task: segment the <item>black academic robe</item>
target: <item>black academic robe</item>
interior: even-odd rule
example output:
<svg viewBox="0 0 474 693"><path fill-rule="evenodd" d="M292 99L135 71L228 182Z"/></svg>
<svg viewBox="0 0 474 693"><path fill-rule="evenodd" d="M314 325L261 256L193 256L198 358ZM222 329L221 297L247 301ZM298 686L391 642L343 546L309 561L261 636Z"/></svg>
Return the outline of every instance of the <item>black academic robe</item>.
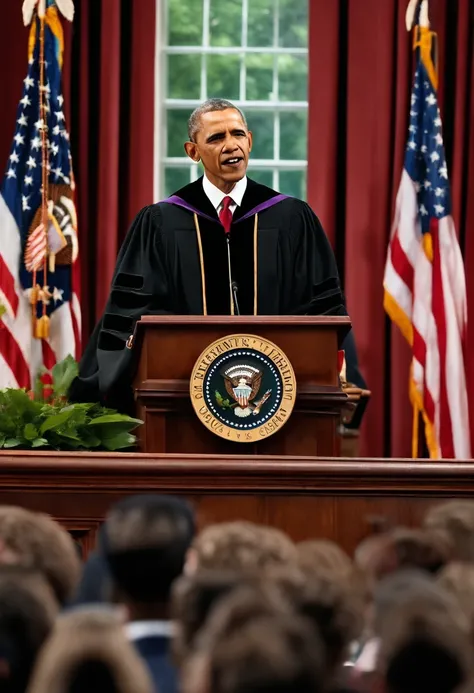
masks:
<svg viewBox="0 0 474 693"><path fill-rule="evenodd" d="M234 213L230 235L228 240L213 206L204 192L201 178L162 202L144 208L136 217L120 251L105 312L88 343L80 367L80 374L71 387L70 398L74 401L104 401L123 410L125 388L130 395L132 352L126 345L138 319L145 314L203 314L207 304L207 314L230 315L232 307L232 295L229 284L229 249L232 278L238 288L238 306L241 314L254 315L255 284L257 288L257 315L344 315L346 311L333 252L317 217L305 202L284 196L250 179L241 204Z"/></svg>

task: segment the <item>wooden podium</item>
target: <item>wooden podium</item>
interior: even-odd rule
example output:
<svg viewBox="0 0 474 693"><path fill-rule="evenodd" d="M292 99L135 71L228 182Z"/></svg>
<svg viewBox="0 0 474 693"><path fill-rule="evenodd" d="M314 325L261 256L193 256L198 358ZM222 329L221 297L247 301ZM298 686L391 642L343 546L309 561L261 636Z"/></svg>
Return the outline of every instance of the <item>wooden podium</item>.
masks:
<svg viewBox="0 0 474 693"><path fill-rule="evenodd" d="M137 324L134 347L137 368L134 382L137 416L145 422L138 432L141 452L187 454L317 456L332 457L340 454L337 431L342 412L348 405L348 396L341 391L338 378L337 351L351 325L349 317L276 316L145 316ZM273 342L286 354L294 369L297 386L297 396L293 412L287 423L272 436L252 443L237 443L219 437L207 429L196 416L190 398L190 375L200 354L214 341L236 333L255 335Z"/></svg>

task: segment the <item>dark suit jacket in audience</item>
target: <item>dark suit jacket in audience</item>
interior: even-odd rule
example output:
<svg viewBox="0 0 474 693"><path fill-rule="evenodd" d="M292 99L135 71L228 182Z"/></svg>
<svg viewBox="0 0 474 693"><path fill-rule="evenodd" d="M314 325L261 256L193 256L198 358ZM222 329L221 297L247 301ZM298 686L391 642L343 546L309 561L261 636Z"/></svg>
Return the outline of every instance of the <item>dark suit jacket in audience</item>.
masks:
<svg viewBox="0 0 474 693"><path fill-rule="evenodd" d="M128 636L141 656L148 666L157 693L177 693L178 689L177 672L171 660L170 650L171 636L171 623L163 621L144 621L128 623L127 630Z"/></svg>

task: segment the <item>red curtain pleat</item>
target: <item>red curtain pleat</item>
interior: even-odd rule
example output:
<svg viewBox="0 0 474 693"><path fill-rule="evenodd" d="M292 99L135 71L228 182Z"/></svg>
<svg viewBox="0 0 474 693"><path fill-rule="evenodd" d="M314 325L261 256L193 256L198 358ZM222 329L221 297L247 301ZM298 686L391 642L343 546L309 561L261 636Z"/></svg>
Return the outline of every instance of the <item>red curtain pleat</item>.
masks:
<svg viewBox="0 0 474 693"><path fill-rule="evenodd" d="M2 40L0 41L1 89L2 96L0 112L0 176L5 171L15 129L15 118L23 87L23 80L26 76L28 65L28 40L29 28L23 26L21 7L21 2L4 2L1 9Z"/></svg>
<svg viewBox="0 0 474 693"><path fill-rule="evenodd" d="M128 189L128 216L127 223L129 223L139 210L153 201L154 159L153 155L154 129L155 31L156 3L147 0L140 3L134 2L132 8L131 83L130 137L129 143L130 177Z"/></svg>
<svg viewBox="0 0 474 693"><path fill-rule="evenodd" d="M312 178L308 187L308 202L317 213L333 246L336 246L336 217L338 150L339 78L340 56L339 34L340 30L340 0L333 0L329 3L313 2L309 4L309 34L311 38L309 45L309 59L311 67L309 74L309 93L314 96L309 101L308 169Z"/></svg>
<svg viewBox="0 0 474 693"><path fill-rule="evenodd" d="M87 340L106 303L118 251L133 218L142 207L153 202L154 64L155 40L155 0L141 0L132 4L127 0L77 0L72 45L71 76L71 98L72 116L71 135L78 193L78 207L82 288L83 337Z"/></svg>
<svg viewBox="0 0 474 693"><path fill-rule="evenodd" d="M101 274L105 279L97 282L95 296L96 314L101 315L109 293L109 286L119 248L118 231L119 173L120 114L121 22L120 3L115 0L102 0L101 7L100 90L99 125L99 137L97 157L98 173L98 194L96 228L96 255Z"/></svg>

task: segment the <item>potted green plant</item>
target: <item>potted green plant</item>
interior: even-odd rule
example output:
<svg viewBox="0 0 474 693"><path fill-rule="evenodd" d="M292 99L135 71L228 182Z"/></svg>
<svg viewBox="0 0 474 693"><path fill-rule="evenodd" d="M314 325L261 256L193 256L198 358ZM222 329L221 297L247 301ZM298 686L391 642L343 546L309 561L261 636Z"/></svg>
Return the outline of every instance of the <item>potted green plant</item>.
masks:
<svg viewBox="0 0 474 693"><path fill-rule="evenodd" d="M71 403L67 401L67 392L72 381L78 372L78 363L69 356L61 362L57 363L51 371L43 370L39 375L32 391L11 388L0 390L0 449L47 449L71 451L92 450L106 450L113 451L133 448L136 442L136 436L131 432L143 421L123 414L95 403Z"/></svg>

